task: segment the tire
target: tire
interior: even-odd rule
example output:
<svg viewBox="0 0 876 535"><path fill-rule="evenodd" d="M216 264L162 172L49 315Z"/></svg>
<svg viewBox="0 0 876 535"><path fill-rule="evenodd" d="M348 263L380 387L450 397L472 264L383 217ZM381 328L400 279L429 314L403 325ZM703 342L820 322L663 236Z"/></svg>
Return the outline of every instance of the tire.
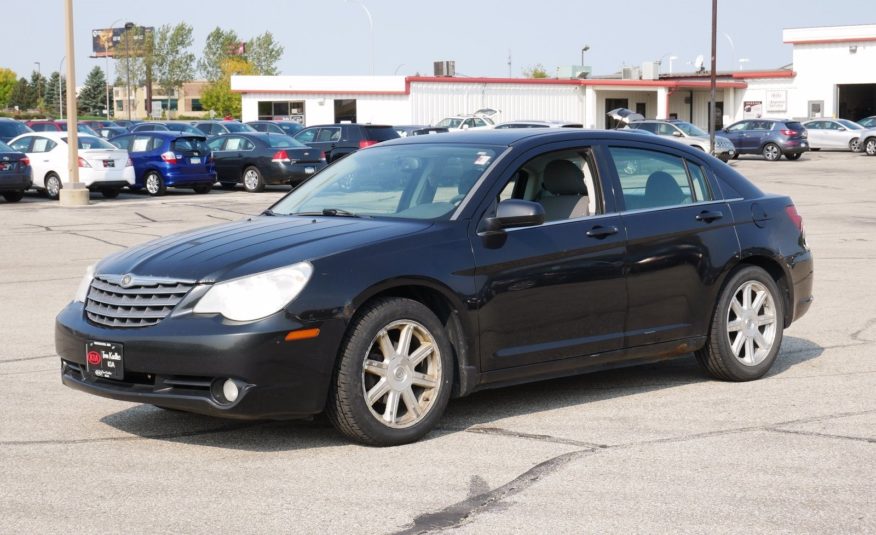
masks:
<svg viewBox="0 0 876 535"><path fill-rule="evenodd" d="M725 163L727 163L730 159L730 158L726 153L722 153L722 154L718 156L718 159Z"/></svg>
<svg viewBox="0 0 876 535"><path fill-rule="evenodd" d="M24 196L24 192L20 191L14 191L10 192L4 192L2 195L6 201L11 203L15 202L19 202Z"/></svg>
<svg viewBox="0 0 876 535"><path fill-rule="evenodd" d="M237 183L233 182L220 182L220 187L224 190L234 190L236 187Z"/></svg>
<svg viewBox="0 0 876 535"><path fill-rule="evenodd" d="M101 190L101 194L102 194L104 198L113 199L118 197L120 193L120 189L115 188L117 189L107 189Z"/></svg>
<svg viewBox="0 0 876 535"><path fill-rule="evenodd" d="M780 159L782 155L781 149L776 144L772 143L768 143L763 147L762 152L764 159L771 161L776 161Z"/></svg>
<svg viewBox="0 0 876 535"><path fill-rule="evenodd" d="M265 182L258 168L254 166L250 166L245 169L243 173L243 182L246 191L252 193L265 191Z"/></svg>
<svg viewBox="0 0 876 535"><path fill-rule="evenodd" d="M849 149L853 152L858 152L861 150L861 146L859 138L852 138L849 142L848 147L849 145Z"/></svg>
<svg viewBox="0 0 876 535"><path fill-rule="evenodd" d="M718 379L730 381L747 381L760 378L769 370L776 358L783 338L784 310L784 301L776 283L768 273L756 266L748 266L740 269L730 275L713 312L708 340L703 348L695 352L696 360L712 376Z"/></svg>
<svg viewBox="0 0 876 535"><path fill-rule="evenodd" d="M733 160L737 160L739 157L739 152L736 152L732 157Z"/></svg>
<svg viewBox="0 0 876 535"><path fill-rule="evenodd" d="M166 186L164 180L158 172L154 171L149 171L144 178L145 188L148 194L152 196L163 196L166 192Z"/></svg>
<svg viewBox="0 0 876 535"><path fill-rule="evenodd" d="M375 446L399 445L416 441L432 429L441 417L449 400L454 376L452 350L443 325L427 307L417 301L401 298L386 298L367 305L350 326L340 352L326 411L331 422L343 434L356 441ZM406 351L397 352L404 332L409 340ZM420 359L412 363L408 357Z"/></svg>
<svg viewBox="0 0 876 535"><path fill-rule="evenodd" d="M866 140L864 145L864 149L865 153L869 156L876 156L876 137L871 137Z"/></svg>
<svg viewBox="0 0 876 535"><path fill-rule="evenodd" d="M60 191L63 187L60 179L58 175L53 172L47 175L44 182L45 186L46 193L49 198L53 200L59 200Z"/></svg>
<svg viewBox="0 0 876 535"><path fill-rule="evenodd" d="M789 160L795 161L800 159L802 155L802 153L788 153L790 154L785 154L785 157Z"/></svg>
<svg viewBox="0 0 876 535"><path fill-rule="evenodd" d="M209 193L212 189L212 184L200 184L192 187L195 193L200 194L205 194Z"/></svg>

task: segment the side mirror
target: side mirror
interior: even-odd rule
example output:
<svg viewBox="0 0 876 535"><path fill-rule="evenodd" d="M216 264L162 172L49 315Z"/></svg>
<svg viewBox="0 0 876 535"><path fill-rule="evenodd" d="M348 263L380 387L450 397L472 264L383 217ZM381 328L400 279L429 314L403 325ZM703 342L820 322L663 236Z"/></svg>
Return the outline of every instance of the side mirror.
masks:
<svg viewBox="0 0 876 535"><path fill-rule="evenodd" d="M545 217L543 205L534 202L516 199L508 199L498 204L496 215L485 219L482 224L480 234L484 236L503 234L505 229L542 225Z"/></svg>
<svg viewBox="0 0 876 535"><path fill-rule="evenodd" d="M683 137L683 135L682 133L678 131L674 131L672 135L675 137Z"/></svg>
<svg viewBox="0 0 876 535"><path fill-rule="evenodd" d="M840 126L838 130L841 131L846 131L847 129L846 127Z"/></svg>

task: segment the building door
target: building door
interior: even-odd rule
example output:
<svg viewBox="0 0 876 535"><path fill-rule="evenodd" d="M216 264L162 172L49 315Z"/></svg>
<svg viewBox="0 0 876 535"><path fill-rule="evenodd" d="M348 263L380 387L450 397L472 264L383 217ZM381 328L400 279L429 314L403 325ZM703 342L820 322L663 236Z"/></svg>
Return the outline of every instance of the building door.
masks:
<svg viewBox="0 0 876 535"><path fill-rule="evenodd" d="M629 99L623 98L605 98L605 113L606 112L619 108L629 108ZM605 122L605 129L611 129L616 128L615 121L606 115Z"/></svg>
<svg viewBox="0 0 876 535"><path fill-rule="evenodd" d="M855 121L860 119L866 117L876 114L876 84L838 84L838 117Z"/></svg>
<svg viewBox="0 0 876 535"><path fill-rule="evenodd" d="M355 99L334 99L334 109L335 123L349 122L350 123L356 123L357 108Z"/></svg>

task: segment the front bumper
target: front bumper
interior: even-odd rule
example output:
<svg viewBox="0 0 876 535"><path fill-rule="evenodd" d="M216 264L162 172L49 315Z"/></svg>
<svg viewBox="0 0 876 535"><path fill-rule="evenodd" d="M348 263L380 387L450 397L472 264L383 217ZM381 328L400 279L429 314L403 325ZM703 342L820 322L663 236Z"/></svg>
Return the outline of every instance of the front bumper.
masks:
<svg viewBox="0 0 876 535"><path fill-rule="evenodd" d="M82 303L72 302L56 318L55 338L56 350L62 360L62 383L72 388L111 399L154 405L214 416L242 419L282 419L303 417L319 413L323 410L344 325L339 319L305 326L320 328L320 335L314 339L286 342L283 337L291 330L303 328L303 324L281 312L263 320L244 324L226 321L217 316L173 315L150 327L136 328L108 328L90 323L84 316ZM86 371L86 344L89 340L123 344L124 380L100 379ZM235 402L229 403L215 394L227 377L236 380L241 386L241 394Z"/></svg>

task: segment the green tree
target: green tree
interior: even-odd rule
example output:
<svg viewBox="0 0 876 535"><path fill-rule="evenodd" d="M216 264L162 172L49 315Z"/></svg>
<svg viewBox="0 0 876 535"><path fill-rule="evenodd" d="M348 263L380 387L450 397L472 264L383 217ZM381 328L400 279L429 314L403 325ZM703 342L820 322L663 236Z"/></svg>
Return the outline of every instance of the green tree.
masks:
<svg viewBox="0 0 876 535"><path fill-rule="evenodd" d="M536 65L528 67L523 70L523 76L526 78L534 78L539 79L548 78L547 72L544 66L540 63L536 64Z"/></svg>
<svg viewBox="0 0 876 535"><path fill-rule="evenodd" d="M17 76L13 71L7 68L0 67L0 109L5 109L8 105L13 91L17 83Z"/></svg>
<svg viewBox="0 0 876 535"><path fill-rule="evenodd" d="M154 60L156 80L168 98L168 112L170 108L169 101L172 94L180 89L183 83L192 80L194 76L195 55L188 50L193 44L192 27L183 22L174 26L164 24L159 30L155 40L154 55Z"/></svg>
<svg viewBox="0 0 876 535"><path fill-rule="evenodd" d="M11 108L16 108L21 111L29 110L29 102L30 88L27 78L21 77L17 82L10 95L8 106Z"/></svg>
<svg viewBox="0 0 876 535"><path fill-rule="evenodd" d="M264 75L275 75L279 74L277 64L282 56L284 51L284 47L275 41L271 32L267 31L263 34L255 37L248 42L246 48L245 57L255 70L255 74Z"/></svg>
<svg viewBox="0 0 876 535"><path fill-rule="evenodd" d="M46 93L46 78L37 71L33 71L31 77L28 87L29 91L28 96L27 109L42 109L44 104L44 100Z"/></svg>
<svg viewBox="0 0 876 535"><path fill-rule="evenodd" d="M199 71L204 78L211 82L215 82L223 76L222 67L224 60L232 56L232 52L236 50L240 42L240 39L234 30L226 30L216 27L207 37L205 46L202 57L198 60L197 65Z"/></svg>
<svg viewBox="0 0 876 535"><path fill-rule="evenodd" d="M201 104L206 109L214 111L217 115L239 117L241 112L241 95L231 92L230 81L232 75L248 75L255 74L255 68L244 59L239 57L229 57L222 62L221 69L222 74L219 79L209 84L201 94Z"/></svg>
<svg viewBox="0 0 876 535"><path fill-rule="evenodd" d="M106 104L106 81L103 70L99 66L95 66L89 73L83 86L79 92L77 103L79 113L85 115L103 115Z"/></svg>
<svg viewBox="0 0 876 535"><path fill-rule="evenodd" d="M61 101L66 107L66 79L60 76L59 72L55 71L50 76L46 88L45 103L47 112L53 115L61 116L61 112L63 108L59 103L59 97L58 92L60 83L61 93Z"/></svg>

